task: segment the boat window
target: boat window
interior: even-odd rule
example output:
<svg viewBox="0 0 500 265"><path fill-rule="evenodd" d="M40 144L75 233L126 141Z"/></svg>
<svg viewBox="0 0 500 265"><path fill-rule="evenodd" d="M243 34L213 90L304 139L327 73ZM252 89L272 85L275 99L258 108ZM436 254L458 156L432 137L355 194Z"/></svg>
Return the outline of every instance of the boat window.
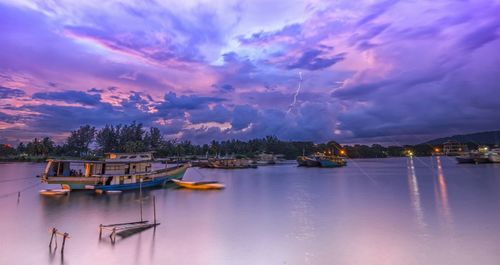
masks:
<svg viewBox="0 0 500 265"><path fill-rule="evenodd" d="M120 159L126 159L128 157L126 156L120 156Z"/></svg>
<svg viewBox="0 0 500 265"><path fill-rule="evenodd" d="M84 169L83 164L81 163L59 162L60 166L58 175L65 176L79 176L83 175Z"/></svg>
<svg viewBox="0 0 500 265"><path fill-rule="evenodd" d="M132 159L138 157L136 156L131 156L128 158Z"/></svg>
<svg viewBox="0 0 500 265"><path fill-rule="evenodd" d="M149 158L149 156L147 155L140 155L141 158Z"/></svg>

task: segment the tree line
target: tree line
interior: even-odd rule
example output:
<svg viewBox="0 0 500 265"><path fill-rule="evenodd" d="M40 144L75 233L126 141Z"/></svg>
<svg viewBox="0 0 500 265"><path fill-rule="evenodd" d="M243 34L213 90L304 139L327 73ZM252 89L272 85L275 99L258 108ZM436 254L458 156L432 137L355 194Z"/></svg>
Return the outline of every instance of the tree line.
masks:
<svg viewBox="0 0 500 265"><path fill-rule="evenodd" d="M386 147L376 144L370 145L347 145L343 146L334 141L318 144L311 141L283 141L274 136L269 136L245 141L237 140L213 141L209 143L197 145L185 140L165 139L159 129L155 127L146 128L140 123L133 122L129 124L109 125L97 130L94 126L84 125L71 132L64 143L58 145L48 137L41 139L35 139L27 143L22 142L16 147L0 144L0 157L22 157L31 156L42 157L57 156L80 157L98 157L108 152L124 152L129 153L149 151L154 151L156 157L179 156L214 156L237 155L252 157L261 153L283 154L288 159L294 159L300 155L307 155L317 152L325 152L340 155L345 155L351 158L377 158L393 156L404 156L405 150L412 150L415 155L420 156L431 155L435 147L430 145L418 145L392 146Z"/></svg>

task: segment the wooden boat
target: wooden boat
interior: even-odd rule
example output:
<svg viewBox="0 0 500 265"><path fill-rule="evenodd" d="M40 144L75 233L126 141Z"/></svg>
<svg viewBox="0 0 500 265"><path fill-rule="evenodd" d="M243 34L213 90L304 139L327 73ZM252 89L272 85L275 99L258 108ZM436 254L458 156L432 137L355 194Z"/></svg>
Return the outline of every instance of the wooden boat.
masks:
<svg viewBox="0 0 500 265"><path fill-rule="evenodd" d="M41 195L50 196L61 195L65 195L69 194L70 190L66 189L43 189L45 190L40 190L39 194Z"/></svg>
<svg viewBox="0 0 500 265"><path fill-rule="evenodd" d="M42 178L42 183L67 185L71 190L76 189L93 189L97 191L119 191L162 186L173 179L182 179L186 171L190 167L189 163L173 167L168 167L156 170L152 170L152 162L155 162L152 153L124 154L113 153L108 153L105 160L99 161L67 160L59 160L49 159Z"/></svg>
<svg viewBox="0 0 500 265"><path fill-rule="evenodd" d="M318 156L317 159L319 161L320 165L320 167L332 168L337 167L341 167L346 165L346 161L343 158L335 156Z"/></svg>
<svg viewBox="0 0 500 265"><path fill-rule="evenodd" d="M193 182L184 181L173 179L172 181L180 187L190 189L206 190L211 189L222 189L225 187L224 184L220 183L216 181Z"/></svg>
<svg viewBox="0 0 500 265"><path fill-rule="evenodd" d="M494 148L496 149L492 149L488 154L488 158L490 162L495 163L500 163L500 148Z"/></svg>
<svg viewBox="0 0 500 265"><path fill-rule="evenodd" d="M257 168L257 165L253 164L251 164L251 161L247 159L233 158L212 158L208 160L208 162L204 167L208 168L227 169L238 169L253 168Z"/></svg>
<svg viewBox="0 0 500 265"><path fill-rule="evenodd" d="M310 167L323 167L328 168L341 167L346 165L346 161L342 157L330 155L318 154L317 155L311 156L298 156L297 161L299 166Z"/></svg>
<svg viewBox="0 0 500 265"><path fill-rule="evenodd" d="M320 162L313 157L305 156L299 156L297 159L298 166L309 167L318 167L320 166Z"/></svg>

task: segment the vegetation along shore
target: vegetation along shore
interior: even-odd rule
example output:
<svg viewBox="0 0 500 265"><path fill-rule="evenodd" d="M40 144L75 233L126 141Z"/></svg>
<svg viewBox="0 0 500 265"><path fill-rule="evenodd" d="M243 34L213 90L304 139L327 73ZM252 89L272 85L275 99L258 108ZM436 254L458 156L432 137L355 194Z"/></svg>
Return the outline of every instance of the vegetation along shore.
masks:
<svg viewBox="0 0 500 265"><path fill-rule="evenodd" d="M245 141L237 140L215 141L205 144L195 144L186 140L164 139L159 129L155 127L145 129L141 123L134 122L130 124L108 125L100 129L87 125L81 126L78 130L71 131L65 142L57 145L51 138L47 137L40 139L36 138L26 143L22 142L15 146L0 143L0 161L15 161L38 162L45 161L48 157L96 159L108 152L126 152L131 153L135 152L154 151L156 157L189 156L198 157L231 155L248 157L252 158L261 153L283 154L286 159L293 159L303 154L307 155L318 152L332 152L338 155L344 155L349 158L379 158L404 156L409 149L415 156L430 156L442 147L442 142L433 140L425 143L415 145L389 146L383 146L379 144L365 145L361 144L349 145L342 145L333 140L325 143L315 143L311 141L283 141L274 136L269 136ZM480 143L463 141L471 149L476 149ZM499 132L489 132L495 135Z"/></svg>

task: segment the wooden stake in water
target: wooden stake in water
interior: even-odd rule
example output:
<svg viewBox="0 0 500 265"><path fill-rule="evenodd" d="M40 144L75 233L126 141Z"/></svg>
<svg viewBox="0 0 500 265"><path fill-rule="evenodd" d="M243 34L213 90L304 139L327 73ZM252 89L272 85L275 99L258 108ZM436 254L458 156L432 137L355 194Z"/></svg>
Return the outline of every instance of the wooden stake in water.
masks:
<svg viewBox="0 0 500 265"><path fill-rule="evenodd" d="M49 246L51 248L54 237L55 239L55 243L57 248L57 238L55 237L57 232L57 229L56 228L52 228L52 232L50 241Z"/></svg>
<svg viewBox="0 0 500 265"><path fill-rule="evenodd" d="M155 196L153 196L153 203L154 217L154 222L155 226L157 224L156 219L156 209Z"/></svg>
<svg viewBox="0 0 500 265"><path fill-rule="evenodd" d="M142 195L142 178L140 178L140 219L142 223L143 220L143 210Z"/></svg>
<svg viewBox="0 0 500 265"><path fill-rule="evenodd" d="M69 235L68 233L64 233L63 235L63 239L61 251L61 255L63 254L64 250L64 248L66 240L69 236Z"/></svg>

